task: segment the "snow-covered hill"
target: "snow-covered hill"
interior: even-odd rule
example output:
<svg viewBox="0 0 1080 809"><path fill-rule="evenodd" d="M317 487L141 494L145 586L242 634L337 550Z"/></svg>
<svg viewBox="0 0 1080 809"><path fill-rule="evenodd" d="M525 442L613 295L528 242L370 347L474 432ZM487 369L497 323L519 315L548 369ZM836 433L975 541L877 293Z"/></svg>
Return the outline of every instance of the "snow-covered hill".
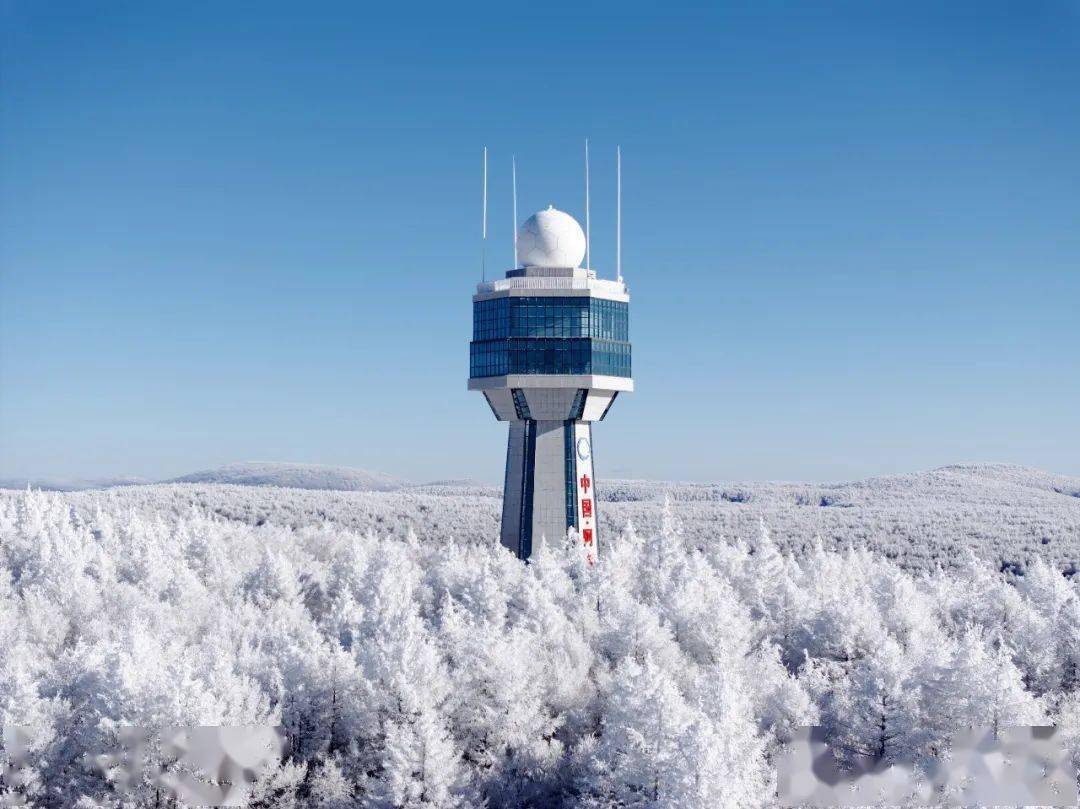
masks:
<svg viewBox="0 0 1080 809"><path fill-rule="evenodd" d="M1042 557L1070 576L1080 571L1080 478L1004 464L953 465L925 472L830 484L764 482L694 483L629 480L598 481L601 527L609 533L630 524L647 533L659 529L663 502L668 498L687 535L703 546L721 541L751 541L763 519L780 548L803 554L819 539L828 548L862 547L910 569L954 568L966 548L1003 570L1022 571L1032 560ZM248 463L187 475L173 483L112 488L110 497L152 513L166 508L178 513L192 506L247 525L277 524L293 528L329 522L348 530L393 536L448 537L471 543L492 543L498 531L501 491L496 487L470 480L450 480L414 485L388 475L348 468L298 464L252 464ZM96 502L92 493L85 494L85 503Z"/></svg>
<svg viewBox="0 0 1080 809"><path fill-rule="evenodd" d="M647 531L658 528L658 503L668 496L693 536L751 537L759 517L764 519L781 545L800 553L820 536L826 546L866 548L910 568L953 567L966 548L1004 568L1019 569L1037 557L1046 558L1071 574L1080 569L1080 479L1012 465L984 464L950 466L925 472L834 484L774 483L694 484L618 481L598 485L607 510Z"/></svg>
<svg viewBox="0 0 1080 809"><path fill-rule="evenodd" d="M256 486L271 486L306 489L345 491L391 491L408 485L406 481L387 474L346 467L310 464L253 462L230 464L214 469L192 473L166 482L183 483L208 483Z"/></svg>
<svg viewBox="0 0 1080 809"><path fill-rule="evenodd" d="M599 481L601 528L610 535L630 523L645 534L659 529L665 497L688 537L703 547L737 540L752 541L763 519L780 549L803 555L820 539L826 548L864 548L914 571L956 567L967 548L998 569L1019 571L1039 557L1072 576L1080 567L1080 479L1010 465L960 466L844 484L766 483L710 484L637 481ZM451 539L472 544L495 543L501 509L500 490L474 482L444 482L384 491L327 491L206 484L178 484L119 488L110 491L107 497L147 514L183 514L193 507L245 525L280 525L291 529L328 523L350 531L404 538L412 533L429 543ZM94 507L98 493L70 494L72 505L81 510Z"/></svg>

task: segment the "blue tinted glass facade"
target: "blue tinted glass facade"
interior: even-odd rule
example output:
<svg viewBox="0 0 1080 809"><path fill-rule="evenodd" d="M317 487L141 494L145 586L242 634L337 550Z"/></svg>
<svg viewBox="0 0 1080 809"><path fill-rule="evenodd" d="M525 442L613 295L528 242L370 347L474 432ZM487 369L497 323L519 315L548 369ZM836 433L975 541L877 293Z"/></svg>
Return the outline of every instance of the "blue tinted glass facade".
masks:
<svg viewBox="0 0 1080 809"><path fill-rule="evenodd" d="M629 343L583 338L511 338L500 340L474 341L470 347L470 377L475 378L513 374L574 374L631 377L631 352Z"/></svg>
<svg viewBox="0 0 1080 809"><path fill-rule="evenodd" d="M587 337L625 342L628 338L628 303L585 297L505 297L474 302L474 340L485 340L515 337L555 337L560 338Z"/></svg>
<svg viewBox="0 0 1080 809"><path fill-rule="evenodd" d="M574 419L564 421L564 473L566 522L567 528L576 527L577 517L576 490L577 481L576 466L576 455L574 447ZM583 392L579 390L578 394L580 399Z"/></svg>
<svg viewBox="0 0 1080 809"><path fill-rule="evenodd" d="M474 330L470 353L470 378L476 378L514 374L555 374L631 376L631 349L628 340L628 303L585 297L537 297L506 297L474 302Z"/></svg>

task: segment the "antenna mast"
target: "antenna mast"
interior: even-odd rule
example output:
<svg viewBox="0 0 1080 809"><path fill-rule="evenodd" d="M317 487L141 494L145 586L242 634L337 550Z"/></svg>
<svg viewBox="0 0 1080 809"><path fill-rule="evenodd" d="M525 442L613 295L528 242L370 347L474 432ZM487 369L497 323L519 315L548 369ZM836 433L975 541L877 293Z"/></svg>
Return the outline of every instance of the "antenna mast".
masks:
<svg viewBox="0 0 1080 809"><path fill-rule="evenodd" d="M483 147L483 179L482 212L482 281L486 281L486 248L487 226L487 147Z"/></svg>
<svg viewBox="0 0 1080 809"><path fill-rule="evenodd" d="M591 269L590 252L591 243L590 226L590 207L589 184L589 143L587 137L585 140L585 204L586 234L586 269Z"/></svg>
<svg viewBox="0 0 1080 809"><path fill-rule="evenodd" d="M617 240L616 249L616 260L617 280L622 283L623 279L621 268L621 147L617 146L617 202L616 235Z"/></svg>
<svg viewBox="0 0 1080 809"><path fill-rule="evenodd" d="M518 216L517 211L517 197L516 174L516 157L512 155L512 184L513 206L513 235L514 257L514 268L516 269L519 263L518 258L518 243L517 228L518 230L517 220Z"/></svg>

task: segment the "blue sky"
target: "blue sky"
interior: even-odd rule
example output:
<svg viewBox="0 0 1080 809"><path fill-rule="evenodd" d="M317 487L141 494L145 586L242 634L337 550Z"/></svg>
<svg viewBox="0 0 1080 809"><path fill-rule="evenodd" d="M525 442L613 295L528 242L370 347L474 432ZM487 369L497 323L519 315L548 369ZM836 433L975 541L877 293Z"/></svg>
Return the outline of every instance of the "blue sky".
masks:
<svg viewBox="0 0 1080 809"><path fill-rule="evenodd" d="M414 478L501 478L506 429L466 384L472 289L479 274L480 147L491 148L490 266L505 269L512 259L509 162L517 154L521 218L550 203L582 216L581 140L591 138L593 163L593 266L614 274L614 145L624 153L624 270L631 289L636 393L621 400L595 434L600 476L690 479L845 479L969 461L1002 461L1080 473L1080 2L952 2L677 4L455 4L35 3L6 1L0 14L0 476L170 476L237 460L282 460L358 466Z"/></svg>

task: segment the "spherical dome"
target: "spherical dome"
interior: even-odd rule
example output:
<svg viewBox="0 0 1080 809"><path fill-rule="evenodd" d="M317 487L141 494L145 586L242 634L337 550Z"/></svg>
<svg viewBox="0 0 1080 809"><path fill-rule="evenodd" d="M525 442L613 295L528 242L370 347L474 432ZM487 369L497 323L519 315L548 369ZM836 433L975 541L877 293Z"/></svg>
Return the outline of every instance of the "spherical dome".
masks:
<svg viewBox="0 0 1080 809"><path fill-rule="evenodd" d="M518 232L517 243L518 260L522 266L573 268L579 267L585 255L586 249L585 235L577 221L566 213L550 207L546 210L539 211L524 222Z"/></svg>

